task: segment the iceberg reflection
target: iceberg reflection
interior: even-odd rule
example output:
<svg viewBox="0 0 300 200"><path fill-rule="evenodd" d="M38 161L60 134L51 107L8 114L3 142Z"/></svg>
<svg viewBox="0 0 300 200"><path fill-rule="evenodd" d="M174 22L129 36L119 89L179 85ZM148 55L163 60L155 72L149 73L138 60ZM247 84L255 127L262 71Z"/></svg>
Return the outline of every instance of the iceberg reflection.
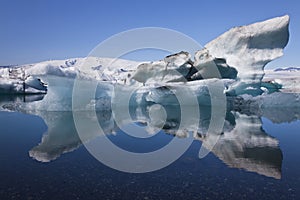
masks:
<svg viewBox="0 0 300 200"><path fill-rule="evenodd" d="M283 157L282 153L278 145L278 140L268 135L262 128L262 122L260 118L253 115L249 116L236 112L234 113L235 121L235 127L231 131L225 132L219 139L212 149L212 153L213 153L221 160L230 167L237 168L245 169L246 171L255 172L259 174L278 179L282 178L281 177L281 168ZM208 135L208 137L200 138L203 142L203 146L210 146L210 139L211 135Z"/></svg>
<svg viewBox="0 0 300 200"><path fill-rule="evenodd" d="M201 116L199 124L193 124L197 120L190 118L191 123L182 130L178 130L180 120L180 110L179 106L164 106L167 116L166 121L162 128L163 132L182 138L187 137L189 132L192 132L195 140L199 140L205 148L211 149L213 154L221 160L228 166L234 168L239 168L277 179L281 179L281 168L283 156L277 139L268 135L263 129L260 115L248 114L242 114L236 111L228 111L226 117L223 132L221 133L208 134L207 132L210 120L210 111L209 107L204 107L200 108ZM29 151L29 155L36 160L43 162L48 162L56 159L62 154L73 151L79 147L83 143L91 141L102 135L98 132L91 129L90 123L99 122L105 134L114 134L118 135L119 128L113 119L111 110L97 111L97 118L94 118L91 112L81 112L82 121L86 123L86 138L81 140L76 131L72 112L58 112L36 111L30 111L30 114L36 114L43 118L48 127L48 131L44 134L40 143ZM137 107L131 107L130 111L133 120L139 124L146 125L152 123L155 127L155 123L151 122L148 111L150 106L142 106ZM216 144L213 143L216 137L219 137ZM124 120L124 126L129 122ZM157 124L160 129L161 124Z"/></svg>

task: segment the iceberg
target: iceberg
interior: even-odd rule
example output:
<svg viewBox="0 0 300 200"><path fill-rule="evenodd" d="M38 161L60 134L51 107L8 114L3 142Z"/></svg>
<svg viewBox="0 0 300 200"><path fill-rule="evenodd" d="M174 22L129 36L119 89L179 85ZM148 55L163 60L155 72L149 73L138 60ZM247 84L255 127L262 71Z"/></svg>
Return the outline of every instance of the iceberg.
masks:
<svg viewBox="0 0 300 200"><path fill-rule="evenodd" d="M81 146L100 138L103 134L110 135L116 134L119 130L132 129L132 125L137 125L150 137L159 131L183 140L188 139L195 140L230 167L237 168L274 178L280 179L283 156L277 139L267 134L262 128L262 116L276 123L292 122L300 119L299 69L264 70L265 66L273 60L283 55L283 50L289 41L289 16L282 16L254 24L232 28L195 52L180 52L172 54L158 61L139 62L120 59L93 57L53 60L27 65L0 68L0 111L15 111L39 116L43 118L48 128L37 145L29 151L29 156L41 162L48 162L58 159L61 155L75 150ZM77 133L76 120L80 121L85 134L80 136ZM102 129L103 133L94 129L95 121ZM222 128L212 131L211 127L214 123ZM212 114L217 109L224 116ZM78 104L74 107L74 98ZM199 109L199 118L195 117ZM200 150L199 157L204 156ZM138 130L138 134L144 134Z"/></svg>
<svg viewBox="0 0 300 200"><path fill-rule="evenodd" d="M265 117L276 123L290 122L300 119L299 73L294 70L263 70L267 63L283 55L283 50L289 40L289 16L283 16L250 25L232 28L196 52L187 52L183 51L170 55L159 61L138 62L120 59L92 57L48 61L32 64L7 68L0 68L0 110L9 111L16 111L39 116L43 118L48 127L40 142L29 151L29 156L41 162L49 162L56 159L61 155L72 151L100 136L99 132L92 128L94 122L99 122L104 134L108 135L115 134L120 128L125 127L129 124L139 124L145 127L148 134L153 134L160 130L175 137L184 139L190 137L201 142L204 146L230 167L242 169L278 179L281 177L281 166L283 157L277 139L270 136L263 130L261 117ZM210 123L213 118L213 109L224 111L224 119L219 132L210 132ZM84 124L84 129L86 133L83 138L77 135L74 119L74 113L80 113L77 120ZM75 94L73 90L75 84L80 85ZM199 119L194 117L197 109L200 113ZM79 105L73 106L74 98L78 100ZM91 88L96 88L91 96ZM183 109L188 115L183 116ZM259 154L262 150L266 154Z"/></svg>
<svg viewBox="0 0 300 200"><path fill-rule="evenodd" d="M205 45L204 49L197 51L192 61L191 56L188 52L182 52L168 56L163 60L155 62L141 63L132 78L135 80L144 84L150 83L161 82L165 83L172 82L183 82L213 78L228 79L233 79L236 81L231 84L226 93L233 95L250 94L254 96L262 94L261 86L264 73L264 67L271 61L283 55L283 48L287 45L289 38L289 33L288 29L289 23L289 16L283 16L249 25L234 28L226 32L214 40ZM217 68L218 72L214 72Z"/></svg>
<svg viewBox="0 0 300 200"><path fill-rule="evenodd" d="M223 105L248 114L264 108L286 106L285 100L291 103L291 107L300 107L300 101L298 95L286 94L299 92L299 79L295 72L276 70L278 71L263 70L267 63L281 56L289 38L289 16L282 16L265 21L231 29L212 41L196 52L193 57L190 52L181 52L170 55L159 61L145 62L139 62L120 59L92 57L66 59L68 60L53 60L20 66L0 68L0 94L12 94L6 101L0 101L0 109L24 112L31 111L74 111L72 104L72 98L77 98L81 105L76 109L86 111L94 110L99 111L108 110L115 107L145 105L160 104L165 106L181 104L190 105L195 103L186 99L186 102L179 102L178 95L196 98L199 106L211 106L212 102L216 105ZM74 97L73 89L75 81L82 86ZM95 94L90 95L88 91L96 85ZM123 98L131 94L128 102ZM218 92L212 94L212 90Z"/></svg>
<svg viewBox="0 0 300 200"><path fill-rule="evenodd" d="M223 34L207 44L201 49L195 53L194 58L192 58L191 52L181 52L170 55L159 61L145 62L138 62L119 59L91 57L62 60L55 60L9 68L0 68L0 93L47 93L43 101L45 102L43 106L39 106L37 102L33 103L39 108L49 109L48 103L51 101L57 102L57 108L50 108L53 110L59 110L63 107L58 104L65 104L63 110L71 110L71 92L74 80L93 81L97 81L101 85L111 84L113 88L116 84L127 87L127 85L136 86L143 91L147 90L155 93L163 87L168 86L172 86L176 87L180 84L185 87L193 88L198 96L206 96L207 90L202 87L208 83L214 83L216 79L220 80L224 86L224 92L228 96L236 96L245 94L249 94L255 96L265 93L270 93L279 91L281 87L280 83L274 82L264 82L263 78L264 74L264 67L271 61L283 55L283 48L287 45L289 37L289 16L286 15L261 22L233 28ZM91 102L103 97L103 92L99 90L99 92ZM111 91L107 91L105 93L111 96ZM153 98L153 95L148 95L147 99ZM29 109L34 109L33 105ZM47 82L47 85L42 82Z"/></svg>

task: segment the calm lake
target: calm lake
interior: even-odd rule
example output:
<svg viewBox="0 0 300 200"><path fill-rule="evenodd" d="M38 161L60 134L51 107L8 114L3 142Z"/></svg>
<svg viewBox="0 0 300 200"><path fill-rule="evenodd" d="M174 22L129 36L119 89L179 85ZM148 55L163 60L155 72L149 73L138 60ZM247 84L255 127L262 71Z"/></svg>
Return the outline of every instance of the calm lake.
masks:
<svg viewBox="0 0 300 200"><path fill-rule="evenodd" d="M300 121L287 119L283 121L280 112L272 116L271 120L263 116L247 115L232 111L225 116L230 128L222 135L210 153L202 159L199 158L199 150L206 141L204 136L198 140L194 139L186 152L178 159L168 166L157 171L146 173L127 173L118 171L103 164L91 155L82 143L76 131L71 112L51 112L37 113L38 116L13 112L0 112L0 146L1 150L0 161L0 199L159 199L296 199L300 199L300 151L299 140ZM108 121L102 112L97 113L99 123L103 123L104 131L109 132L106 137L116 145L128 151L140 153L149 152L162 148L175 137L170 130L175 127L167 127L158 133L148 138L136 138L126 134L116 126L105 125ZM201 123L205 124L205 120L201 119ZM183 136L180 140L186 140Z"/></svg>

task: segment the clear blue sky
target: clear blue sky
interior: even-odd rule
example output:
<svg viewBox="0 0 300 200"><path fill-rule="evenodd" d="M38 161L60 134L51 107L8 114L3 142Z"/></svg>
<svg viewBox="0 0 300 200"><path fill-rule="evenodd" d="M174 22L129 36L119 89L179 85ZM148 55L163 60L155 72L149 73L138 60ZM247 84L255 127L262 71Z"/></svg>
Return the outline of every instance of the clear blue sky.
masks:
<svg viewBox="0 0 300 200"><path fill-rule="evenodd" d="M289 14L291 18L290 31L291 36L284 57L272 63L269 67L281 66L300 65L299 58L300 46L300 0L284 0L279 1L273 0L254 0L250 1L234 0L204 0L186 1L148 0L125 1L108 0L104 1L76 0L0 0L0 65L30 63L52 59L62 59L76 57L85 57L98 43L115 34L133 28L153 26L173 29L181 32L193 38L203 45L232 27L251 23L282 15Z"/></svg>

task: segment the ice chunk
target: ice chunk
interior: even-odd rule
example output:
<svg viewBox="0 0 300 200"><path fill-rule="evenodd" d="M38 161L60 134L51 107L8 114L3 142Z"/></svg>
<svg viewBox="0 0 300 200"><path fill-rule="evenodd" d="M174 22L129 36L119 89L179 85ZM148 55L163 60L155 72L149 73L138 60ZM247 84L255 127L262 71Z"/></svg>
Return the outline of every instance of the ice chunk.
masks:
<svg viewBox="0 0 300 200"><path fill-rule="evenodd" d="M205 48L201 50L196 52L194 58L195 60L193 66L196 70L194 70L194 74L190 74L190 80L206 79L211 78L235 79L236 79L237 75L237 70L227 65L226 60L222 58L216 58L212 56L206 48ZM217 73L213 71L218 70Z"/></svg>
<svg viewBox="0 0 300 200"><path fill-rule="evenodd" d="M30 76L27 78L26 78L24 83L25 85L25 92L30 93L37 93L38 91L43 92L47 92L47 85L41 81L42 80L38 78L34 78Z"/></svg>
<svg viewBox="0 0 300 200"><path fill-rule="evenodd" d="M25 74L25 70L22 68L5 68L0 70L0 94L43 94L47 92L47 86L41 79L30 76Z"/></svg>
<svg viewBox="0 0 300 200"><path fill-rule="evenodd" d="M176 82L185 82L186 80L185 78L188 74L191 69L192 65L190 58L191 57L189 53L185 52L178 52L180 53L173 54L166 57L165 58L165 59L160 61L154 62L143 63L138 66L132 78L133 79L144 84L161 82L159 83Z"/></svg>

